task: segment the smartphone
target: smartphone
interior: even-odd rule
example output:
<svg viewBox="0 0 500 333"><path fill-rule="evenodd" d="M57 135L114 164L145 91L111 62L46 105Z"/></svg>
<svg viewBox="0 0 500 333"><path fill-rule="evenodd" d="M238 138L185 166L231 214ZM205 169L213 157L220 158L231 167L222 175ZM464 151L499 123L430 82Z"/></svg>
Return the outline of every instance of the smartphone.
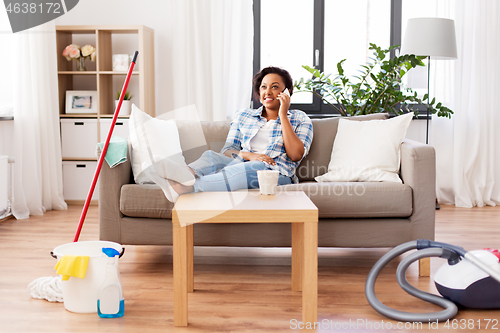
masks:
<svg viewBox="0 0 500 333"><path fill-rule="evenodd" d="M286 89L281 93L288 95L290 98L290 94L288 88L284 88ZM280 103L281 105L281 100Z"/></svg>

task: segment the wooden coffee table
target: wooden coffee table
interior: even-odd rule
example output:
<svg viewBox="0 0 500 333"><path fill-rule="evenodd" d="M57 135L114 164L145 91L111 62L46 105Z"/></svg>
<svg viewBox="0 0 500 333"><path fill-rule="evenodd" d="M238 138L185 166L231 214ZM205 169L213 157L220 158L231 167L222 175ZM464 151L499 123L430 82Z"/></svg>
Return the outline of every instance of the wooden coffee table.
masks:
<svg viewBox="0 0 500 333"><path fill-rule="evenodd" d="M318 260L317 255L318 233L318 209L302 191L291 191L278 193L270 196L261 195L258 191L250 190L248 191L222 192L201 192L188 194L180 196L176 203L172 212L173 234L173 268L174 290L174 326L187 326L188 320L188 292L193 292L194 288L193 269L193 223L291 223L292 233L292 291L302 291L302 319L304 323L317 321L317 274Z"/></svg>

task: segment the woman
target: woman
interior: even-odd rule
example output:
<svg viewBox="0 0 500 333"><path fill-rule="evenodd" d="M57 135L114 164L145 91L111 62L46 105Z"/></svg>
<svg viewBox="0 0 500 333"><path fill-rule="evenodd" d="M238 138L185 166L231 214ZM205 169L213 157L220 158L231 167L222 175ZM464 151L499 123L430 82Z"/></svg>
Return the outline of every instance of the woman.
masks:
<svg viewBox="0 0 500 333"><path fill-rule="evenodd" d="M297 110L289 110L290 102L290 96L293 92L293 82L291 76L286 70L275 67L266 67L253 77L253 93L260 98L262 105L259 109L247 109L240 111L232 122L226 142L220 153L207 151L197 160L190 164L187 168L171 162L167 169L171 170L167 176L170 186L174 189L173 202L181 194L204 191L229 191L258 188L257 171L269 169L278 170L280 174L277 185L284 185L298 182L294 172L302 159L308 154L313 136L313 130L311 120L304 112ZM289 95L285 92L285 88L289 91Z"/></svg>

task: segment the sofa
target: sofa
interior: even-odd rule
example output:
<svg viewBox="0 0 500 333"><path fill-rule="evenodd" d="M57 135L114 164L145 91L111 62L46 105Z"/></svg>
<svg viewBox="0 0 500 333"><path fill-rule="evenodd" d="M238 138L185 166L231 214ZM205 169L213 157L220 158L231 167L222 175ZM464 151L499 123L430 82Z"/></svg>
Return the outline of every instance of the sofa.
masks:
<svg viewBox="0 0 500 333"><path fill-rule="evenodd" d="M359 248L392 247L408 241L422 238L434 240L435 230L435 152L432 146L406 139L401 144L400 173L402 183L376 182L315 182L314 177L324 174L327 170L338 126L339 117L312 119L314 138L309 153L296 170L300 183L288 185L286 190L303 190L318 208L319 215L318 234L318 246ZM112 169L104 162L99 179L99 205L100 239L130 245L172 245L172 226L171 221L173 204L166 199L161 189L155 185L137 185L133 181L130 159ZM194 246L275 247L291 247L291 227L286 224L194 224ZM183 144L190 134L190 121L177 121L179 136L186 163L190 163L208 149L220 152L230 127L230 121L210 122L200 122L207 145L184 150ZM386 114L363 115L349 118L362 121L376 119L388 119ZM424 270L423 275L429 275Z"/></svg>

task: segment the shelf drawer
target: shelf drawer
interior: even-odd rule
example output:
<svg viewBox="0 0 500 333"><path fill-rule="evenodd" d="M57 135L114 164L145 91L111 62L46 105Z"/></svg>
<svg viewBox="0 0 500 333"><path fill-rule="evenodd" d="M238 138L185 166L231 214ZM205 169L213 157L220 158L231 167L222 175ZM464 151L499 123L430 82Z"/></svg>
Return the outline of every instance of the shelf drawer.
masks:
<svg viewBox="0 0 500 333"><path fill-rule="evenodd" d="M128 125L129 119L117 119L117 121L114 128L113 135L114 136L118 136L127 139L129 135L129 127ZM106 139L110 128L111 127L112 119L102 119L101 117L100 122L100 142L105 142Z"/></svg>
<svg viewBox="0 0 500 333"><path fill-rule="evenodd" d="M63 194L65 200L85 200L88 194L93 178L97 166L97 162L89 161L62 161L63 171ZM98 183L92 196L92 200L98 200Z"/></svg>
<svg viewBox="0 0 500 333"><path fill-rule="evenodd" d="M62 158L96 158L96 147L98 138L97 119L75 118L71 119L61 119L61 121Z"/></svg>

